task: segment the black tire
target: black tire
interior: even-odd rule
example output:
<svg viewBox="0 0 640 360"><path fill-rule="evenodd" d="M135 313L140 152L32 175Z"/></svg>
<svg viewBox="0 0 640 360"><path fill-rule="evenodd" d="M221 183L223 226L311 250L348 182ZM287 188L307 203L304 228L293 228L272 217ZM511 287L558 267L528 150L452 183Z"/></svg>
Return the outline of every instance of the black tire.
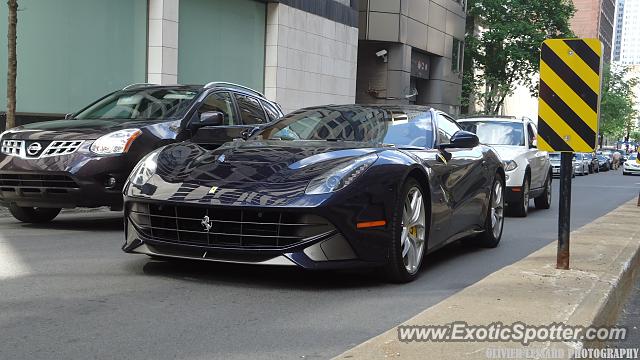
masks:
<svg viewBox="0 0 640 360"><path fill-rule="evenodd" d="M624 172L623 170L623 175L626 175L624 176L631 174L628 172Z"/></svg>
<svg viewBox="0 0 640 360"><path fill-rule="evenodd" d="M473 238L472 244L485 248L496 248L500 242L504 227L504 196L506 188L501 174L496 174L492 188L491 195L489 199L489 206L484 226L484 232ZM502 185L502 206L503 212L501 218L501 225L498 234L494 234L492 222L492 213L491 208L493 204L495 193L494 191L497 181Z"/></svg>
<svg viewBox="0 0 640 360"><path fill-rule="evenodd" d="M518 201L509 203L509 208L510 212L513 216L520 217L526 217L528 214L529 196L530 184L530 180L527 172L522 188L522 194Z"/></svg>
<svg viewBox="0 0 640 360"><path fill-rule="evenodd" d="M47 223L54 219L62 210L59 208L49 208L27 207L19 207L14 204L10 204L9 209L14 218L22 222L29 223L37 224L42 223Z"/></svg>
<svg viewBox="0 0 640 360"><path fill-rule="evenodd" d="M423 188L416 179L409 177L403 186L400 196L397 200L396 209L394 213L392 224L392 235L393 239L391 245L389 262L382 270L384 278L389 282L398 283L408 283L418 278L419 270L412 274L406 269L402 254L402 220L405 200L412 188L417 187L420 191L424 199L426 199ZM419 269L423 263L429 231L430 213L430 208L425 200L425 240L420 261Z"/></svg>
<svg viewBox="0 0 640 360"><path fill-rule="evenodd" d="M543 193L539 196L534 199L535 207L538 209L548 209L551 207L552 197L552 178L550 174L545 183L545 189Z"/></svg>

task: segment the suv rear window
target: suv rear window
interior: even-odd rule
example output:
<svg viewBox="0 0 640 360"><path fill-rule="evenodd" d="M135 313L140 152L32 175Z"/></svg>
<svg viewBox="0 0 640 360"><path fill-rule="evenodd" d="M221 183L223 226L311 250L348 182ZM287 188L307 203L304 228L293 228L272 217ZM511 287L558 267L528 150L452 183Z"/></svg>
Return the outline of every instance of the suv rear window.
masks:
<svg viewBox="0 0 640 360"><path fill-rule="evenodd" d="M525 146L524 127L522 123L515 122L495 121L465 121L459 123L463 130L475 133L478 137L481 143L488 145L502 145Z"/></svg>
<svg viewBox="0 0 640 360"><path fill-rule="evenodd" d="M245 125L261 124L267 122L266 120L265 113L259 100L255 98L248 96L236 94L236 98L241 114L242 120Z"/></svg>

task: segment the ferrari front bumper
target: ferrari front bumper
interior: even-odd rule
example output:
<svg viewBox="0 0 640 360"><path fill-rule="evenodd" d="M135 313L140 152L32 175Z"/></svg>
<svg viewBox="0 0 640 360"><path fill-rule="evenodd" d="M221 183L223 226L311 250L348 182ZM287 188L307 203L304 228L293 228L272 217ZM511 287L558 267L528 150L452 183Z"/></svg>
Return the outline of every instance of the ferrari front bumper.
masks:
<svg viewBox="0 0 640 360"><path fill-rule="evenodd" d="M282 266L296 266L308 269L337 269L380 266L386 263L391 234L384 227L377 229L358 229L338 214L345 213L337 208L325 207L309 209L272 208L264 209L243 209L231 207L195 207L182 204L137 202L130 199L125 203L125 242L122 248L125 252L155 256L218 262ZM312 224L321 225L315 228ZM327 219L324 223L319 219Z"/></svg>

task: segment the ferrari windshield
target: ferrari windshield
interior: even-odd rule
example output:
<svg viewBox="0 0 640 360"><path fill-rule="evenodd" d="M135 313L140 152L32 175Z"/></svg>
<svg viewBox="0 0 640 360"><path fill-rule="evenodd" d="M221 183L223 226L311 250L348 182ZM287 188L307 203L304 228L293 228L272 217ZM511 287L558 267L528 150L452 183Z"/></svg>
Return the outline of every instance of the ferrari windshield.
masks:
<svg viewBox="0 0 640 360"><path fill-rule="evenodd" d="M364 142L376 144L390 144L398 146L433 147L433 131L431 113L427 111L411 111L398 114L382 109L353 106L345 106L343 107L321 108L302 110L287 115L275 124L266 128L258 134L257 138L267 140L298 141L310 140L323 141L349 141Z"/></svg>
<svg viewBox="0 0 640 360"><path fill-rule="evenodd" d="M501 121L465 121L459 123L463 130L475 133L478 137L481 143L488 145L502 145L525 146L524 128L522 123Z"/></svg>
<svg viewBox="0 0 640 360"><path fill-rule="evenodd" d="M177 118L181 117L188 109L191 103L198 93L195 89L165 88L153 88L149 89L141 90L118 91L100 100L74 115L74 119L111 120L123 120L127 121L136 120L159 120Z"/></svg>

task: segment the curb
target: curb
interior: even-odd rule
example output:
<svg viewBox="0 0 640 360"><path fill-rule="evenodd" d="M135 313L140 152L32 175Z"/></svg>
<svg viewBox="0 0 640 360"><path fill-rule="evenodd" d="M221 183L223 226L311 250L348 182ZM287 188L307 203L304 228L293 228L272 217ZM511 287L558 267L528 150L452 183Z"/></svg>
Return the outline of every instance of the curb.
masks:
<svg viewBox="0 0 640 360"><path fill-rule="evenodd" d="M555 270L557 243L552 243L520 260L495 272L408 320L400 325L444 325L462 321L472 325L487 325L497 322L508 324L519 322L535 326L559 323L574 326L613 326L640 270L640 211L635 199L571 233L571 270ZM526 346L516 342L425 341L401 342L398 337L398 326L387 331L339 355L334 359L417 359L427 357L437 359L488 359L494 350L521 351L539 350L561 352L565 358L571 358L573 353L584 348L601 348L608 343L594 341L534 342Z"/></svg>
<svg viewBox="0 0 640 360"><path fill-rule="evenodd" d="M592 324L598 326L602 326L615 325L633 287L640 273L640 248L629 246L629 250L633 254L630 260L623 265L617 280L612 287L610 292L604 297L604 301L594 317ZM601 342L585 342L583 345L593 348L601 347L606 345Z"/></svg>

